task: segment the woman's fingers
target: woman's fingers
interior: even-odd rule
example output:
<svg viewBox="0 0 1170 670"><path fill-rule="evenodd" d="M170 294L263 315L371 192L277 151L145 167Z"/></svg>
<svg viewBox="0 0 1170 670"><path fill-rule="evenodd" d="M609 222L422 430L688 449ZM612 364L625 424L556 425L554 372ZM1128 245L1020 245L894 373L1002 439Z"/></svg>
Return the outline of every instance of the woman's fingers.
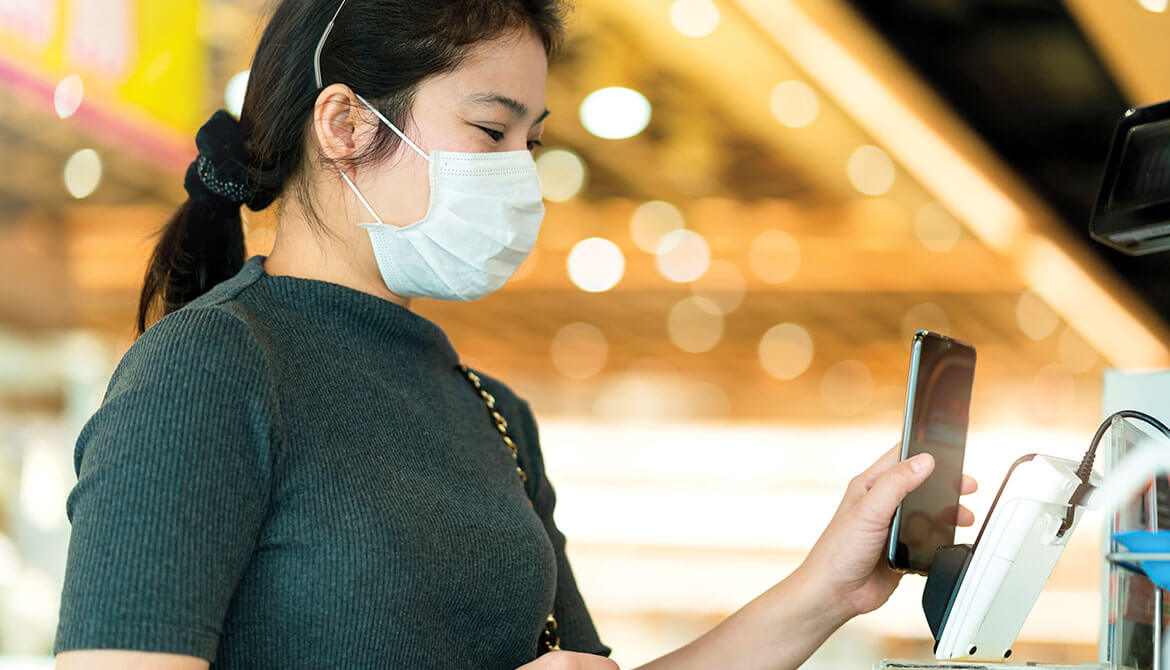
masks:
<svg viewBox="0 0 1170 670"><path fill-rule="evenodd" d="M866 509L861 511L869 520L887 527L896 508L906 494L918 487L928 477L934 466L933 457L928 454L919 454L906 461L898 463L879 475L858 504Z"/></svg>
<svg viewBox="0 0 1170 670"><path fill-rule="evenodd" d="M953 524L962 527L972 526L974 522L974 514L966 507L961 505L945 507L937 518L939 523L947 525Z"/></svg>
<svg viewBox="0 0 1170 670"><path fill-rule="evenodd" d="M973 512L964 506L960 506L957 518L957 525L963 527L973 526L975 519Z"/></svg>
<svg viewBox="0 0 1170 670"><path fill-rule="evenodd" d="M978 487L977 481L969 475L964 474L962 480L960 494L965 495L971 494L977 491Z"/></svg>

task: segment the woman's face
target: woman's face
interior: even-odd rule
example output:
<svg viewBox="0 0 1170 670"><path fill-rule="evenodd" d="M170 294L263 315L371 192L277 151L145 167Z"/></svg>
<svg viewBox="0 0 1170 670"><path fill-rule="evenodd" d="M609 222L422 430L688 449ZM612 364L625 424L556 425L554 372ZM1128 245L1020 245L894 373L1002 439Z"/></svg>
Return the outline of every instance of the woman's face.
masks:
<svg viewBox="0 0 1170 670"><path fill-rule="evenodd" d="M401 130L424 151L486 152L528 150L538 145L544 124L547 59L542 42L529 31L477 45L457 70L424 80L417 88L412 109ZM387 161L359 172L355 183L385 223L402 227L425 217L429 202L428 161L403 142ZM355 141L375 129L371 125L356 133ZM370 215L358 204L362 222ZM365 114L375 124L381 124L372 114Z"/></svg>

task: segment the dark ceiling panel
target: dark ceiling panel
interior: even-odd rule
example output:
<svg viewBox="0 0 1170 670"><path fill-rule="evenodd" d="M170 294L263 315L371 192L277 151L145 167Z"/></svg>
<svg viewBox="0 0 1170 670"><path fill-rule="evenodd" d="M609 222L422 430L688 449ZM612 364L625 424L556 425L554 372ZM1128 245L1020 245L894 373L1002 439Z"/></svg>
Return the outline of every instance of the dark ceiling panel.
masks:
<svg viewBox="0 0 1170 670"><path fill-rule="evenodd" d="M1073 233L1087 240L1087 226L1114 123L1130 105L1084 34L1061 2L1054 0L849 0L974 130L1053 208ZM1093 251L1107 262L1165 319L1170 321L1170 261L1165 254L1135 259L1094 244Z"/></svg>

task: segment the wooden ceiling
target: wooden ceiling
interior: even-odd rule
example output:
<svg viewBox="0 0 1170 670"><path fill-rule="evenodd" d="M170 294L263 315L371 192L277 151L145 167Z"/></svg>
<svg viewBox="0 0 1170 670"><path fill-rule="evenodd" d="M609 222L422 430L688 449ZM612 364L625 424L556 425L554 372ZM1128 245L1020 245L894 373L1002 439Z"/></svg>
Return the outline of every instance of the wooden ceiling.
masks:
<svg viewBox="0 0 1170 670"><path fill-rule="evenodd" d="M916 217L925 205L937 207L938 195L898 161L892 190L879 197L862 196L850 183L844 166L857 146L881 143L847 106L818 86L750 12L753 3L726 3L718 32L700 42L670 28L667 1L578 0L565 56L550 71L546 147L570 148L581 156L591 175L583 193L567 203L551 203L535 256L519 277L495 295L470 305L418 300L417 310L440 323L469 362L512 382L541 412L609 418L668 417L819 424L897 422L905 383L908 330L936 325L940 310L948 333L975 343L980 353L975 405L976 421L1027 424L1042 419L1084 428L1098 416L1100 372L1117 354L1088 346L1083 326L1057 316L1039 341L1020 328L1021 296L1033 286L1016 250L988 244L981 232L965 226L953 248L942 252L928 250L916 233ZM134 307L152 235L181 197L181 173L144 162L131 147L80 132L39 103L0 93L0 162L9 168L0 173L0 318L7 328L31 332L77 328L98 329L123 348L129 344ZM670 200L711 247L713 259L734 265L745 280L743 303L724 316L721 340L709 351L691 354L672 343L667 326L669 311L695 289L660 276L653 257L633 244L629 222L637 205L648 200ZM254 3L220 1L207 4L208 61L216 87L207 94L207 113L219 107L223 82L248 65L260 18ZM590 135L577 120L577 107L588 92L613 84L644 92L655 107L648 131L628 140L603 140ZM574 243L601 236L619 245L625 257L624 277L607 293L584 293L568 277L565 260ZM812 336L815 355L807 371L790 381L775 379L760 366L759 341L771 327L785 322L801 324ZM553 338L564 325L592 323L607 341L605 361L597 375L574 380L559 372L550 355ZM752 269L751 242L770 229L792 234L800 248L800 268L788 282L768 283ZM768 97L774 84L791 78L809 82L819 93L820 114L809 129L786 129L771 116ZM87 146L98 149L106 163L103 185L86 201L73 201L61 186L61 166L72 152ZM872 376L853 385L866 400L843 412L824 374L841 361L861 361ZM1165 324L1153 322L1134 299L1104 277L1105 292L1165 343ZM274 214L248 213L250 253L266 253L272 242ZM878 75L901 82L910 75L888 63ZM1073 259L1080 240L1055 241ZM1001 169L982 157L974 165L991 173ZM643 399L624 404L623 392Z"/></svg>

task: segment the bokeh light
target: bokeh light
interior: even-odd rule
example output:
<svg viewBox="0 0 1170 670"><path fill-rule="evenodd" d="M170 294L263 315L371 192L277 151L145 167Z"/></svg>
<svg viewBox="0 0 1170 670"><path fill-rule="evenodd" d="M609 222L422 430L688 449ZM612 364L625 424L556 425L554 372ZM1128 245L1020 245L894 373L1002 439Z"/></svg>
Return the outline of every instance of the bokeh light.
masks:
<svg viewBox="0 0 1170 670"><path fill-rule="evenodd" d="M753 239L749 247L749 264L753 273L763 281L776 284L789 281L798 272L801 262L801 251L798 241L789 233L774 229L762 232Z"/></svg>
<svg viewBox="0 0 1170 670"><path fill-rule="evenodd" d="M1170 1L1166 0L1137 0L1140 6L1149 11L1156 13L1164 13L1170 5Z"/></svg>
<svg viewBox="0 0 1170 670"><path fill-rule="evenodd" d="M250 71L246 70L232 76L225 87L224 99L228 110L238 118L240 116L244 102Z"/></svg>
<svg viewBox="0 0 1170 670"><path fill-rule="evenodd" d="M567 259L567 268L571 281L582 290L589 292L600 292L609 290L618 283L624 274L625 262L623 254L617 245L605 238L593 237L579 242L572 248Z"/></svg>
<svg viewBox="0 0 1170 670"><path fill-rule="evenodd" d="M691 284L693 295L713 301L725 315L734 311L743 303L746 289L746 281L743 274L734 263L724 260L714 260L710 264L706 272Z"/></svg>
<svg viewBox="0 0 1170 670"><path fill-rule="evenodd" d="M665 235L685 227L685 220L678 208L668 202L660 201L649 201L639 206L631 218L630 226L632 239L640 249L649 253L656 253Z"/></svg>
<svg viewBox="0 0 1170 670"><path fill-rule="evenodd" d="M622 139L632 137L644 130L650 121L652 110L650 103L642 94L631 89L620 87L608 87L593 92L584 99L579 110L581 122L588 131L596 136L606 139Z"/></svg>
<svg viewBox="0 0 1170 670"><path fill-rule="evenodd" d="M92 149L83 149L73 154L67 161L64 168L63 177L66 189L74 198L81 199L88 197L98 188L102 177L102 162L97 152Z"/></svg>
<svg viewBox="0 0 1170 670"><path fill-rule="evenodd" d="M759 359L764 370L777 379L790 380L797 378L807 370L813 359L814 350L812 338L804 327L793 323L783 323L769 329L761 339L758 349Z"/></svg>
<svg viewBox="0 0 1170 670"><path fill-rule="evenodd" d="M684 283L696 280L706 272L710 263L710 249L705 239L694 231L684 229L671 232L663 237L656 254L656 262L659 272L668 279L675 282Z"/></svg>
<svg viewBox="0 0 1170 670"><path fill-rule="evenodd" d="M955 247L961 235L961 224L941 203L931 202L922 206L918 211L915 217L915 234L923 246L932 252L943 253L950 251Z"/></svg>
<svg viewBox="0 0 1170 670"><path fill-rule="evenodd" d="M67 490L61 470L54 455L54 448L52 444L38 441L30 444L24 449L19 493L20 507L22 513L34 527L43 532L51 532L64 525L66 519L64 513Z"/></svg>
<svg viewBox="0 0 1170 670"><path fill-rule="evenodd" d="M1043 298L1031 290L1027 290L1021 294L1017 302L1017 321L1022 331L1030 338L1036 340L1045 339L1055 331L1060 322L1059 316Z"/></svg>
<svg viewBox="0 0 1170 670"><path fill-rule="evenodd" d="M868 145L857 148L850 157L847 164L847 174L852 185L861 193L873 196L885 194L891 189L895 179L894 163L888 154L880 148L872 145Z"/></svg>
<svg viewBox="0 0 1170 670"><path fill-rule="evenodd" d="M63 119L72 116L81 105L84 95L84 87L82 79L79 74L70 74L61 80L56 87L54 93L54 107L58 116Z"/></svg>
<svg viewBox="0 0 1170 670"><path fill-rule="evenodd" d="M718 305L709 299L692 296L681 300L673 306L667 318L668 331L671 341L682 350L692 353L699 353L709 351L717 345L723 334L724 322L723 315Z"/></svg>
<svg viewBox="0 0 1170 670"><path fill-rule="evenodd" d="M720 18L720 13L717 6L710 0L675 0L670 7L670 17L672 25L682 34L691 37L705 37L714 31L718 25Z"/></svg>
<svg viewBox="0 0 1170 670"><path fill-rule="evenodd" d="M569 200L579 194L584 187L587 177L587 171L584 162L575 152L565 149L554 149L543 153L536 160L544 198L554 202L561 202Z"/></svg>
<svg viewBox="0 0 1170 670"><path fill-rule="evenodd" d="M608 355L608 342L601 330L592 324L581 322L576 322L564 326L556 332L550 346L550 355L554 365L562 374L573 379L587 379L597 374L605 365Z"/></svg>
<svg viewBox="0 0 1170 670"><path fill-rule="evenodd" d="M833 414L844 417L856 415L868 408L873 398L874 388L874 380L871 371L864 363L854 360L847 360L836 363L828 368L822 377L821 386L822 399Z"/></svg>
<svg viewBox="0 0 1170 670"><path fill-rule="evenodd" d="M920 330L927 330L942 334L948 334L952 328L946 313L941 307L933 303L921 303L910 308L903 317L901 324L901 335L904 343L908 348L912 346L913 335Z"/></svg>
<svg viewBox="0 0 1170 670"><path fill-rule="evenodd" d="M773 116L782 124L791 128L802 128L812 123L817 117L819 110L819 105L815 91L805 83L793 80L778 83L773 89L770 98L770 105Z"/></svg>

